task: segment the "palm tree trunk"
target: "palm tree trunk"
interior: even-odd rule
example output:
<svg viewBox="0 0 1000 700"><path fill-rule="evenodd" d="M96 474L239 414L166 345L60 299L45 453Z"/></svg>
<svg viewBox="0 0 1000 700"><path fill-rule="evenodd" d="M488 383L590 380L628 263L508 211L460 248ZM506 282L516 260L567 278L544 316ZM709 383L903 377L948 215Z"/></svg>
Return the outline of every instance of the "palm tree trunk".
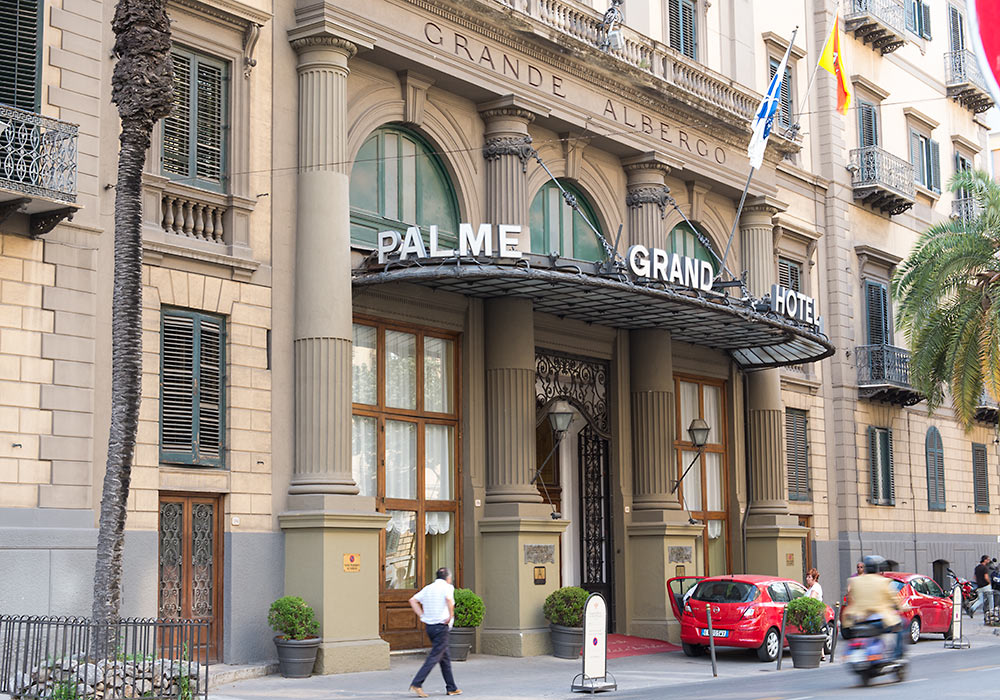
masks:
<svg viewBox="0 0 1000 700"><path fill-rule="evenodd" d="M141 203L142 171L153 125L169 112L173 97L169 23L164 0L119 0L112 24L116 37L115 52L119 59L112 79L112 99L118 107L122 124L115 206L114 283L112 307L112 374L111 415L106 470L103 484L94 583L93 616L95 653L103 658L111 650L108 624L117 620L121 601L122 556L127 503L137 432L141 394L142 243L141 234Z"/></svg>

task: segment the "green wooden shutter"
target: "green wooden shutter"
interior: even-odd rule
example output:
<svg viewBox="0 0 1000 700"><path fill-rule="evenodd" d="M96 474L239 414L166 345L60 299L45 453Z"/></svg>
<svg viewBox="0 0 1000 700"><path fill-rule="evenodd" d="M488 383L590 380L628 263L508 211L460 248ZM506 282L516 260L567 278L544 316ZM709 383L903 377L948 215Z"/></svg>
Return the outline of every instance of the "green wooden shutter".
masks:
<svg viewBox="0 0 1000 700"><path fill-rule="evenodd" d="M682 48L681 17L681 0L669 0L669 15L668 19L669 25L669 42L671 47L681 52Z"/></svg>
<svg viewBox="0 0 1000 700"><path fill-rule="evenodd" d="M690 58L697 60L697 52L696 33L695 16L696 16L694 3L690 0L681 0L681 14L683 46L682 50L684 54Z"/></svg>
<svg viewBox="0 0 1000 700"><path fill-rule="evenodd" d="M778 275L779 285L797 292L801 292L801 266L796 262L779 257L778 264Z"/></svg>
<svg viewBox="0 0 1000 700"><path fill-rule="evenodd" d="M786 66L780 89L779 100L778 123L787 128L792 127L793 113L793 107L791 91L792 86L791 69ZM776 73L780 61L771 57L769 61L769 81L773 79Z"/></svg>
<svg viewBox="0 0 1000 700"><path fill-rule="evenodd" d="M163 310L161 332L160 417L161 424L160 453L162 462L204 466L223 466L225 402L224 404L225 364L224 320L220 318L183 310Z"/></svg>
<svg viewBox="0 0 1000 700"><path fill-rule="evenodd" d="M33 112L40 111L40 94L39 85L41 46L40 0L0 0L0 68L0 104L6 105Z"/></svg>
<svg viewBox="0 0 1000 700"><path fill-rule="evenodd" d="M162 168L165 173L184 177L188 176L191 153L190 141L191 97L191 85L192 57L174 51L171 55L173 61L174 73L173 87L174 91L173 104L170 114L163 119L163 147Z"/></svg>
<svg viewBox="0 0 1000 700"><path fill-rule="evenodd" d="M932 39L930 7L927 3L919 2L920 16L920 35L924 38L929 40Z"/></svg>
<svg viewBox="0 0 1000 700"><path fill-rule="evenodd" d="M887 505L895 505L894 474L894 461L893 438L891 429L885 429L884 434L884 440L885 456L883 465L885 469L883 485L887 488L887 493L883 493L883 503Z"/></svg>
<svg viewBox="0 0 1000 700"><path fill-rule="evenodd" d="M195 176L199 179L221 183L223 178L223 146L224 110L223 97L224 75L223 66L200 60L197 65L197 119L196 123L197 147L195 163Z"/></svg>
<svg viewBox="0 0 1000 700"><path fill-rule="evenodd" d="M944 511L946 507L944 475L943 449L941 437L937 428L932 426L928 431L925 438L925 453L927 473L928 509L934 511Z"/></svg>
<svg viewBox="0 0 1000 700"><path fill-rule="evenodd" d="M885 345L891 343L891 330L889 326L887 290L884 284L866 279L865 286L867 307L868 345Z"/></svg>
<svg viewBox="0 0 1000 700"><path fill-rule="evenodd" d="M940 193L941 189L940 156L940 152L939 143L930 139L928 142L929 150L929 166L928 170L929 176L929 180L928 187L934 191Z"/></svg>
<svg viewBox="0 0 1000 700"><path fill-rule="evenodd" d="M975 512L980 513L989 513L989 503L988 464L986 446L982 444L973 444L973 471Z"/></svg>
<svg viewBox="0 0 1000 700"><path fill-rule="evenodd" d="M786 409L786 445L788 488L789 500L804 501L810 500L810 490L808 460L807 412L799 409Z"/></svg>
<svg viewBox="0 0 1000 700"><path fill-rule="evenodd" d="M921 135L917 131L910 129L910 160L913 167L915 181L926 186L926 155Z"/></svg>
<svg viewBox="0 0 1000 700"><path fill-rule="evenodd" d="M879 454L879 443L878 434L874 426L867 427L869 454L869 470L870 482L869 503L876 504L880 503Z"/></svg>
<svg viewBox="0 0 1000 700"><path fill-rule="evenodd" d="M961 12L953 5L949 4L949 30L951 47L951 51L961 51L965 49L964 30L963 18Z"/></svg>
<svg viewBox="0 0 1000 700"><path fill-rule="evenodd" d="M918 33L917 18L917 0L905 0L905 25L907 29L915 33Z"/></svg>
<svg viewBox="0 0 1000 700"><path fill-rule="evenodd" d="M859 100L858 105L859 129L859 146L863 148L871 146L878 146L879 142L878 123L878 114L876 105Z"/></svg>

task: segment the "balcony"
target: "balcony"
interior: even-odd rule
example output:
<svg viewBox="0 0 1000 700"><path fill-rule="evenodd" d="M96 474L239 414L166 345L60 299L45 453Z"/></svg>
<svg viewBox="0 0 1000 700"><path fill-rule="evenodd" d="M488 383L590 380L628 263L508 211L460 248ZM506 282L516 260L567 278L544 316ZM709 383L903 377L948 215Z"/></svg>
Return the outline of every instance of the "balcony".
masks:
<svg viewBox="0 0 1000 700"><path fill-rule="evenodd" d="M912 207L915 201L914 173L912 164L875 146L868 146L851 151L851 164L849 168L853 174L852 185L855 199L890 216L902 213Z"/></svg>
<svg viewBox="0 0 1000 700"><path fill-rule="evenodd" d="M521 32L550 43L559 52L597 60L609 55L635 69L627 78L637 90L650 92L662 99L678 103L687 110L697 110L719 128L725 128L746 138L751 120L762 98L760 94L713 70L671 48L644 35L627 26L622 27L621 48L608 47L605 51L599 48L607 39L607 33L602 24L603 16L594 9L575 0L477 0L481 5L502 7L509 25ZM776 130L768 141L782 154L796 153L801 147L799 142Z"/></svg>
<svg viewBox="0 0 1000 700"><path fill-rule="evenodd" d="M997 424L1000 420L1000 406L997 401L990 396L988 392L984 389L978 402L975 415L975 420L986 423Z"/></svg>
<svg viewBox="0 0 1000 700"><path fill-rule="evenodd" d="M975 219L981 213L981 208L978 202L973 197L967 196L956 196L952 203L951 219L960 219L963 221L969 221Z"/></svg>
<svg viewBox="0 0 1000 700"><path fill-rule="evenodd" d="M78 126L0 104L0 225L14 214L21 213L28 216L28 231L33 238L47 233L66 217L71 218L76 209Z"/></svg>
<svg viewBox="0 0 1000 700"><path fill-rule="evenodd" d="M845 16L845 31L853 32L856 38L866 44L871 44L872 48L880 51L882 55L890 53L905 44L904 6L902 0L848 0Z"/></svg>
<svg viewBox="0 0 1000 700"><path fill-rule="evenodd" d="M914 390L910 384L909 373L910 352L904 349L888 345L866 345L856 347L856 360L858 372L859 397L866 399L905 406L913 405L922 400L923 396Z"/></svg>
<svg viewBox="0 0 1000 700"><path fill-rule="evenodd" d="M985 111L993 107L994 102L988 90L978 62L974 53L969 50L945 52L946 87L948 96L953 98L966 108L977 114Z"/></svg>

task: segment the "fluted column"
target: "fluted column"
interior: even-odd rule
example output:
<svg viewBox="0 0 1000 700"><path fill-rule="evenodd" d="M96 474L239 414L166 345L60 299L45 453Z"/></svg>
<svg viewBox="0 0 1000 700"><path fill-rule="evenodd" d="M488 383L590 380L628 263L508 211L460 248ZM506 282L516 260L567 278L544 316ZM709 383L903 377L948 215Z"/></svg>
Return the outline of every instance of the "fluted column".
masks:
<svg viewBox="0 0 1000 700"><path fill-rule="evenodd" d="M748 421L749 449L747 457L751 478L751 515L780 515L788 513L783 410L780 391L780 374L777 368L750 373L747 378L749 401ZM741 247L743 256L743 267L747 272L749 291L757 298L769 293L776 278L773 248L774 244L772 217L780 209L776 203L760 198L749 199L740 218Z"/></svg>
<svg viewBox="0 0 1000 700"><path fill-rule="evenodd" d="M292 45L298 53L299 110L298 191L296 255L295 378L295 434L296 456L289 494L358 494L351 472L351 361L352 329L350 264L349 185L346 143L346 85L349 59L358 51L354 43L326 34L293 39Z"/></svg>
<svg viewBox="0 0 1000 700"><path fill-rule="evenodd" d="M666 216L670 189L665 184L665 177L671 170L665 161L653 153L623 160L623 166L627 176L627 188L626 203L628 211L627 225L628 245L636 244L651 245L662 242L664 233L664 220Z"/></svg>
<svg viewBox="0 0 1000 700"><path fill-rule="evenodd" d="M676 477L674 446L675 432L675 405L671 339L669 332L661 330L637 330L629 332L632 433L634 465L633 472L633 507L635 511L680 509L678 492L671 493L671 487Z"/></svg>
<svg viewBox="0 0 1000 700"><path fill-rule="evenodd" d="M535 469L535 366L532 304L529 299L507 298L489 299L485 304L485 340L487 449L486 503L539 503L542 499L537 489L531 482Z"/></svg>

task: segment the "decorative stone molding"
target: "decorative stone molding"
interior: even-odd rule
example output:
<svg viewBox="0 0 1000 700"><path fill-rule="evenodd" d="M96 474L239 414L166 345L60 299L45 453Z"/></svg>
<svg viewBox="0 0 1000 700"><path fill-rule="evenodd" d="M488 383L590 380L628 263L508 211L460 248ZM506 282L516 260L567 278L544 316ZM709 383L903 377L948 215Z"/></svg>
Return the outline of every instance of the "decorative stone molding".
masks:
<svg viewBox="0 0 1000 700"><path fill-rule="evenodd" d="M565 163L565 177L572 179L579 179L580 170L582 163L584 151L591 141L591 137L585 136L575 133L566 132L559 134L562 144Z"/></svg>
<svg viewBox="0 0 1000 700"><path fill-rule="evenodd" d="M78 207L65 207L55 210L31 215L29 232L32 238L37 238L52 231L52 229L62 221L66 219L71 221Z"/></svg>
<svg viewBox="0 0 1000 700"><path fill-rule="evenodd" d="M358 53L358 46L351 42L341 38L327 35L315 35L298 38L291 40L291 45L296 52L317 48L328 48L342 51L349 59Z"/></svg>
<svg viewBox="0 0 1000 700"><path fill-rule="evenodd" d="M254 57L254 53L260 34L261 24L255 22L249 24L244 33L243 47L244 73L244 78L249 78L253 68L257 65L257 61Z"/></svg>
<svg viewBox="0 0 1000 700"><path fill-rule="evenodd" d="M188 11L214 21L232 26L246 26L252 24L262 25L272 18L271 14L236 0L170 0L170 5L175 5Z"/></svg>
<svg viewBox="0 0 1000 700"><path fill-rule="evenodd" d="M513 106L503 106L499 107L486 109L480 112L482 119L486 121L497 118L509 118L521 119L530 124L535 118L535 113L529 109Z"/></svg>
<svg viewBox="0 0 1000 700"><path fill-rule="evenodd" d="M404 123L420 126L423 122L427 91L434 81L430 78L410 70L405 70L398 73L401 84L404 103Z"/></svg>
<svg viewBox="0 0 1000 700"><path fill-rule="evenodd" d="M670 199L670 188L664 185L659 187L653 186L647 186L631 188L626 196L626 205L630 208L635 208L640 207L644 204L656 204L660 211L660 219L665 218L667 205Z"/></svg>
<svg viewBox="0 0 1000 700"><path fill-rule="evenodd" d="M488 138L483 149L483 156L488 161L492 161L504 156L517 156L522 164L522 172L526 173L528 161L534 157L536 152L532 145L532 138L526 135L522 137L511 137L507 136Z"/></svg>

